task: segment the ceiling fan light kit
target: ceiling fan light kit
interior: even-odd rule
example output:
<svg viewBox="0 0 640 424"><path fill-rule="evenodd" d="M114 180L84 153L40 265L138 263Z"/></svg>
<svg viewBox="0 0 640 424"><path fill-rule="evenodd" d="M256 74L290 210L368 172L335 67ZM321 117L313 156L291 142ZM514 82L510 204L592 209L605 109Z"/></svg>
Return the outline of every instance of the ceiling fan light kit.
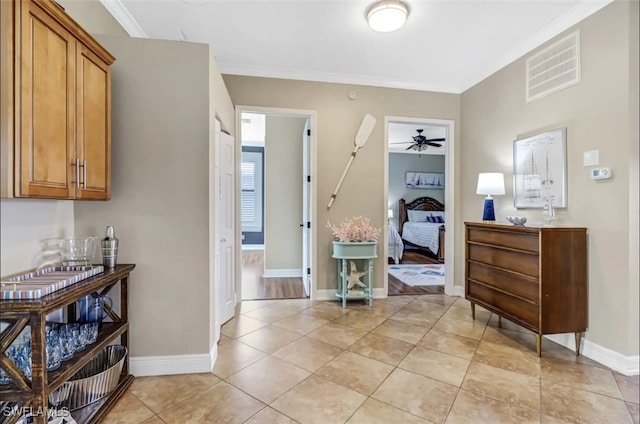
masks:
<svg viewBox="0 0 640 424"><path fill-rule="evenodd" d="M430 146L439 148L443 145L440 143L446 141L446 138L437 138L427 139L422 133L425 129L417 129L418 135L412 137L413 142L404 142L390 143L393 144L412 144L404 150L414 150L420 152L425 151Z"/></svg>
<svg viewBox="0 0 640 424"><path fill-rule="evenodd" d="M394 31L402 27L405 23L409 14L409 9L407 4L398 0L382 0L376 2L369 6L366 13L366 18L369 25L373 30L380 32L389 32Z"/></svg>

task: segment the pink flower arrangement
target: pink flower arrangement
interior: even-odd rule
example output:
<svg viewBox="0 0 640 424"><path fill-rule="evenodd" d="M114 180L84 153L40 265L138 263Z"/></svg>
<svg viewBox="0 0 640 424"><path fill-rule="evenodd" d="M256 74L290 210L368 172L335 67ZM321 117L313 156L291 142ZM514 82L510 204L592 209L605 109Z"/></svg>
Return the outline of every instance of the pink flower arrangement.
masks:
<svg viewBox="0 0 640 424"><path fill-rule="evenodd" d="M328 222L327 227L331 229L334 236L339 242L354 242L377 241L381 231L379 228L375 227L370 223L370 219L364 217L359 216L346 219L337 226Z"/></svg>

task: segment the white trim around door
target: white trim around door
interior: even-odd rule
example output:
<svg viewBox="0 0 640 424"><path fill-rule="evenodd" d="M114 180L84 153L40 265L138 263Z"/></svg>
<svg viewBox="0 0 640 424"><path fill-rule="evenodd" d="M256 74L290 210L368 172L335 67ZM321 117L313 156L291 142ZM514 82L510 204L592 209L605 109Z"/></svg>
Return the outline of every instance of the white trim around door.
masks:
<svg viewBox="0 0 640 424"><path fill-rule="evenodd" d="M317 209L317 142L318 138L317 111L309 110L241 105L236 105L236 133L237 138L236 147L236 192L240 191L240 172L242 143L241 134L241 117L243 112L249 112L292 117L308 118L311 132L309 153L310 157L310 213L311 229L309 242L310 254L310 300L316 300L316 273L318 261L317 257L318 253L316 244L318 224ZM235 215L236 225L236 257L241 258L242 241L240 196L236 196L236 211ZM242 275L242 265L240 260L237 260L235 270L236 291L238 302L242 299L241 287Z"/></svg>
<svg viewBox="0 0 640 424"><path fill-rule="evenodd" d="M445 237L445 261L446 265L445 278L445 294L452 296L460 295L454 284L454 272L455 268L454 261L455 219L454 214L455 206L454 202L455 160L455 122L450 120L389 116L385 116L384 127L385 134L384 153L384 176L385 180L384 191L384 205L388 205L389 197L389 189L388 185L389 171L388 126L390 122L399 122L424 124L431 126L438 126L446 128L445 159L445 186L444 190L445 208L445 223L449 223L446 228ZM387 261L388 247L388 228L384 228L383 235L384 267L383 271L384 293L388 295L388 265Z"/></svg>

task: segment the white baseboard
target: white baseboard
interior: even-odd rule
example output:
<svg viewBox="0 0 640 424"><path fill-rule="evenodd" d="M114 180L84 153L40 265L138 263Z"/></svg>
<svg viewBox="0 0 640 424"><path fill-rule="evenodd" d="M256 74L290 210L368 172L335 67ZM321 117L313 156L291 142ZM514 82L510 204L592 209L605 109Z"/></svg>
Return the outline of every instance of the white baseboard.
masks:
<svg viewBox="0 0 640 424"><path fill-rule="evenodd" d="M458 296L464 298L465 294L465 290L464 286L460 286L454 285L453 289L453 296Z"/></svg>
<svg viewBox="0 0 640 424"><path fill-rule="evenodd" d="M130 370L131 374L137 377L167 375L204 373L211 372L217 359L218 351L218 345L214 344L209 354L180 355L164 356L130 357Z"/></svg>
<svg viewBox="0 0 640 424"><path fill-rule="evenodd" d="M635 355L627 356L599 345L586 339L583 339L580 354L604 365L622 374L630 376L639 374L639 367L640 355ZM545 335L544 337L557 343L575 352L575 338L573 333L568 334L561 334Z"/></svg>
<svg viewBox="0 0 640 424"><path fill-rule="evenodd" d="M276 277L285 278L289 277L292 278L300 277L301 278L303 274L301 269L265 269L263 276L266 278L272 278Z"/></svg>
<svg viewBox="0 0 640 424"><path fill-rule="evenodd" d="M241 250L264 250L264 244L259 244L261 245L256 244L254 245L246 244L242 244L241 246Z"/></svg>

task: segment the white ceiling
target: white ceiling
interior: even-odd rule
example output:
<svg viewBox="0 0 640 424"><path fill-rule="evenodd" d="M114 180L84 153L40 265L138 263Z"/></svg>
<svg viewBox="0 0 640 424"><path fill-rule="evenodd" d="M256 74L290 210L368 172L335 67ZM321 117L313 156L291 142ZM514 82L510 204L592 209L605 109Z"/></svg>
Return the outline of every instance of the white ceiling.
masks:
<svg viewBox="0 0 640 424"><path fill-rule="evenodd" d="M363 13L372 1L364 0L100 0L132 36L210 43L222 73L346 83L460 93L539 45L608 4L612 0L408 0L410 14L406 25L398 31L390 33L376 33L367 26Z"/></svg>

